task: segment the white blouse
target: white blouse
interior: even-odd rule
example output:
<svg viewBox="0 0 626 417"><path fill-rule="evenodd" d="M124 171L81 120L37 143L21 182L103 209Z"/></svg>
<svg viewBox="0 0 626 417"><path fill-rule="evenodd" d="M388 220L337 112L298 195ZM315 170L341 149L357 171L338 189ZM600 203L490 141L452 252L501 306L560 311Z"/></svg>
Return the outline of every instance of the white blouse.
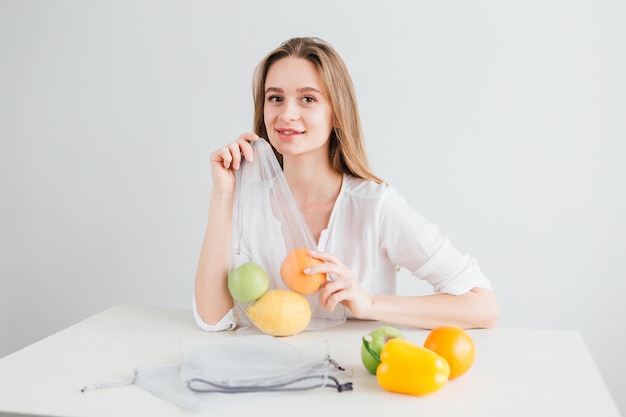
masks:
<svg viewBox="0 0 626 417"><path fill-rule="evenodd" d="M332 254L349 267L365 290L374 294L396 294L396 266L404 267L416 277L427 281L433 288L433 292L461 295L476 287L491 288L490 282L482 273L475 259L457 250L446 237L441 234L438 227L428 221L407 203L395 187L361 179L345 174L340 192L333 208L327 228L322 231L317 247L319 251ZM236 318L232 309L216 326L204 323L198 315L194 296L193 309L196 322L203 330L214 331L232 329L236 326ZM258 222L246 225L244 230L248 234L256 234L261 238L273 233L270 229L277 227L271 222ZM273 251L272 247L264 247L260 250ZM281 282L275 282L276 287L285 287ZM270 277L279 274L270 272Z"/></svg>

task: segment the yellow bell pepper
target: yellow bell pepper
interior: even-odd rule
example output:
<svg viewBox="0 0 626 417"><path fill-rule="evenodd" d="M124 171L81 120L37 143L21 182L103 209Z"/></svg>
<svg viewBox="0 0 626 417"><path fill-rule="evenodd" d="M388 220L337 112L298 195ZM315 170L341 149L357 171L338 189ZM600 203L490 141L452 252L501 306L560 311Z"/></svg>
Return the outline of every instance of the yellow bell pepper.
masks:
<svg viewBox="0 0 626 417"><path fill-rule="evenodd" d="M378 356L375 351L369 353L379 357L381 362L377 369L376 374L379 385L386 390L394 392L419 396L432 393L442 388L448 381L450 370L448 362L432 350L412 344L402 339L397 338L388 340ZM369 348L369 343L364 339L365 348Z"/></svg>

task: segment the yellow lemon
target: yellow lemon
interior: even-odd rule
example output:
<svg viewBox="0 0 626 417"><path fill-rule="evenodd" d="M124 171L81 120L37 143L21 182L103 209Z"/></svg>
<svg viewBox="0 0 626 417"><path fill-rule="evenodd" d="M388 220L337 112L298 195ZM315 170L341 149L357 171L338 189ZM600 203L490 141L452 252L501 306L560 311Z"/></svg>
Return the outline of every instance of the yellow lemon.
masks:
<svg viewBox="0 0 626 417"><path fill-rule="evenodd" d="M311 318L311 308L309 302L304 296L293 291L280 289L274 289L266 292L252 305L246 309L248 315L259 329L265 333L275 336L288 336L296 334L305 329Z"/></svg>

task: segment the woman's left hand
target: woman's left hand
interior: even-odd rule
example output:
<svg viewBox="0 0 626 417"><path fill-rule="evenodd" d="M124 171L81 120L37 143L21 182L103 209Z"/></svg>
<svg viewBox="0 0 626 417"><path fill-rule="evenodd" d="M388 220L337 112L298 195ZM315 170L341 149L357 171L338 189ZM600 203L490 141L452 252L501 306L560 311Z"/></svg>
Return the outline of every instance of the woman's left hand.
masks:
<svg viewBox="0 0 626 417"><path fill-rule="evenodd" d="M304 270L306 274L327 273L332 280L327 282L324 286L321 293L321 305L333 311L337 304L341 303L350 310L356 318L366 318L368 312L373 302L373 296L362 288L352 271L334 256L323 252L311 252L311 256L324 262Z"/></svg>

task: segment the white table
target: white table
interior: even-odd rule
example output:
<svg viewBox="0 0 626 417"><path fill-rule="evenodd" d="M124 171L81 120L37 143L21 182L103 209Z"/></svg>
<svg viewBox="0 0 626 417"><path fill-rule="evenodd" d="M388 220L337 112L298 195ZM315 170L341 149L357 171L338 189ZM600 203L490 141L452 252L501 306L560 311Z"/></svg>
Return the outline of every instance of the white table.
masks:
<svg viewBox="0 0 626 417"><path fill-rule="evenodd" d="M208 413L194 414L171 404L135 385L80 393L80 388L89 384L108 381L119 381L130 378L135 367L141 365L178 365L181 361L181 342L184 338L203 339L206 343L228 337L241 337L232 332L206 333L196 328L189 310L163 309L116 306L19 351L0 359L0 416L23 414L54 416L152 416L218 415L241 416L363 416L535 416L604 416L620 416L617 409L581 335L577 332L502 328L469 331L476 344L477 357L472 369L459 379L451 381L438 392L424 397L414 397L386 392L377 385L376 378L365 371L360 362L361 336L381 324L376 322L354 321L323 331L308 331L280 340L301 349L324 340L329 340L331 354L340 364L353 370L354 391L340 393L327 389L273 396L250 404L241 404L234 395L233 405ZM428 332L399 326L409 341L421 345Z"/></svg>

